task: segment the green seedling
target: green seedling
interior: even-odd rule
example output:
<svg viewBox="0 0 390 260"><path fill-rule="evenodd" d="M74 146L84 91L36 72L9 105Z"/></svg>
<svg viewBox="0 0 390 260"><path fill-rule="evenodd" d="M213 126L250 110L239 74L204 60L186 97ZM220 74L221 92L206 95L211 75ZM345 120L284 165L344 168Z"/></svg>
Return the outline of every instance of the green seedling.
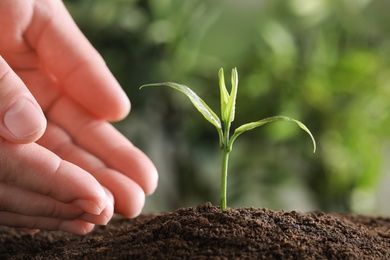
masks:
<svg viewBox="0 0 390 260"><path fill-rule="evenodd" d="M230 95L225 85L224 72L222 68L219 71L219 81L221 105L221 115L222 123L218 116L213 111L196 93L186 86L171 82L148 84L142 86L140 88L152 86L167 86L177 90L186 95L197 109L204 117L207 120L216 127L219 137L220 148L222 152L222 163L221 186L221 209L225 210L227 206L227 178L229 154L230 154L234 142L238 136L247 131L275 121L290 121L296 123L301 128L308 133L311 138L314 148L313 153L316 149L316 143L314 137L306 126L299 121L289 117L283 116L276 116L265 118L261 120L245 124L235 129L234 133L230 136L231 123L234 121L236 100L238 85L238 75L236 67L233 69L231 75L231 84L232 86Z"/></svg>

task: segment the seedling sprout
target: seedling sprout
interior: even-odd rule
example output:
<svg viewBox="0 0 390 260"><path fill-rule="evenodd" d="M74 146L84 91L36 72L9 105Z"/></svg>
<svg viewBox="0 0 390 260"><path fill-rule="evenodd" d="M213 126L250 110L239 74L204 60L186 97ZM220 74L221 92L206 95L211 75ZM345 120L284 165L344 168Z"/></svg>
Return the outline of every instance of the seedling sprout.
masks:
<svg viewBox="0 0 390 260"><path fill-rule="evenodd" d="M309 129L301 122L292 118L284 116L276 116L265 118L261 120L245 124L235 129L234 133L230 136L231 123L234 121L236 100L238 84L238 74L236 68L232 69L231 78L231 84L232 86L230 94L227 90L225 83L223 67L219 71L219 81L221 105L221 120L213 111L196 93L186 86L176 83L170 82L147 84L140 87L140 88L152 86L165 86L170 87L186 95L197 109L204 117L208 121L216 127L219 137L220 148L222 152L221 197L221 209L225 210L227 206L227 184L228 162L230 153L234 142L238 136L247 131L275 121L290 121L295 123L302 129L310 135L313 145L313 152L316 152L316 143L314 138Z"/></svg>

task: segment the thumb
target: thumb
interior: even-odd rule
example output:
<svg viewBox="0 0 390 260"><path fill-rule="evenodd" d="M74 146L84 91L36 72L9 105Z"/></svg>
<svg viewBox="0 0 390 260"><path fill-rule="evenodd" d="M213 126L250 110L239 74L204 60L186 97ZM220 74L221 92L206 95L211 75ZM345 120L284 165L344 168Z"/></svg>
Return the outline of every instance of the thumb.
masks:
<svg viewBox="0 0 390 260"><path fill-rule="evenodd" d="M0 55L0 136L11 142L18 143L26 143L33 142L40 138L44 132L46 127L46 119L41 108L24 83L9 66L4 59Z"/></svg>

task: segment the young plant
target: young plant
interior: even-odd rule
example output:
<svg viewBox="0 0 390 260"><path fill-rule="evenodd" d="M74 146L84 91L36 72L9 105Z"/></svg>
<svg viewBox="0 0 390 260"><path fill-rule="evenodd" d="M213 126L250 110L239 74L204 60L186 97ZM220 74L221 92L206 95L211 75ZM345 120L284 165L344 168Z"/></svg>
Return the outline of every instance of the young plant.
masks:
<svg viewBox="0 0 390 260"><path fill-rule="evenodd" d="M238 74L236 68L232 69L231 78L231 92L229 93L225 85L224 72L222 67L219 71L219 81L221 105L221 115L222 123L218 116L213 111L198 95L189 88L187 86L171 82L148 84L141 86L141 88L151 86L167 86L177 90L186 95L197 109L204 117L207 120L216 127L219 137L220 148L222 152L222 163L221 186L221 209L225 210L227 206L227 178L229 154L230 154L234 142L238 136L247 131L275 121L290 121L296 123L301 128L308 133L312 140L315 153L316 148L316 143L314 137L306 126L299 121L289 117L283 116L276 116L265 118L261 120L245 124L235 129L234 133L230 136L231 123L234 121L236 100L238 84Z"/></svg>

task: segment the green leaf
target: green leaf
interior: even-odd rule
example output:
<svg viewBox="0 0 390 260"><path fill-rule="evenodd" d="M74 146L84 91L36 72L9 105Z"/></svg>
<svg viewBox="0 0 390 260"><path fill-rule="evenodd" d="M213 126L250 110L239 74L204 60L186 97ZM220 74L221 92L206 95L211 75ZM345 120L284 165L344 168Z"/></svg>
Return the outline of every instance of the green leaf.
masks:
<svg viewBox="0 0 390 260"><path fill-rule="evenodd" d="M248 123L241 126L236 129L232 137L229 144L231 147L233 143L236 138L241 134L245 132L269 123L276 121L290 121L294 122L301 128L306 132L308 133L312 140L314 149L313 152L317 151L316 150L316 143L314 138L312 134L308 128L302 123L299 121L289 117L283 116L273 116L275 117L271 117L263 119L259 121Z"/></svg>
<svg viewBox="0 0 390 260"><path fill-rule="evenodd" d="M229 95L225 85L224 74L223 68L222 67L219 71L218 75L219 77L220 95L221 103L221 116L223 121L226 121L226 107L229 99Z"/></svg>
<svg viewBox="0 0 390 260"><path fill-rule="evenodd" d="M141 89L145 87L154 86L167 86L177 90L181 92L186 95L197 109L205 118L207 120L215 126L218 130L221 129L221 122L219 118L205 102L193 91L189 88L187 86L171 82L166 82L162 83L158 83L142 85L140 88Z"/></svg>
<svg viewBox="0 0 390 260"><path fill-rule="evenodd" d="M238 76L237 69L235 68L233 69L232 70L231 77L231 81L232 87L230 95L229 94L229 99L227 104L226 111L227 112L225 122L230 123L234 121L235 113L236 98L237 94L238 84Z"/></svg>

